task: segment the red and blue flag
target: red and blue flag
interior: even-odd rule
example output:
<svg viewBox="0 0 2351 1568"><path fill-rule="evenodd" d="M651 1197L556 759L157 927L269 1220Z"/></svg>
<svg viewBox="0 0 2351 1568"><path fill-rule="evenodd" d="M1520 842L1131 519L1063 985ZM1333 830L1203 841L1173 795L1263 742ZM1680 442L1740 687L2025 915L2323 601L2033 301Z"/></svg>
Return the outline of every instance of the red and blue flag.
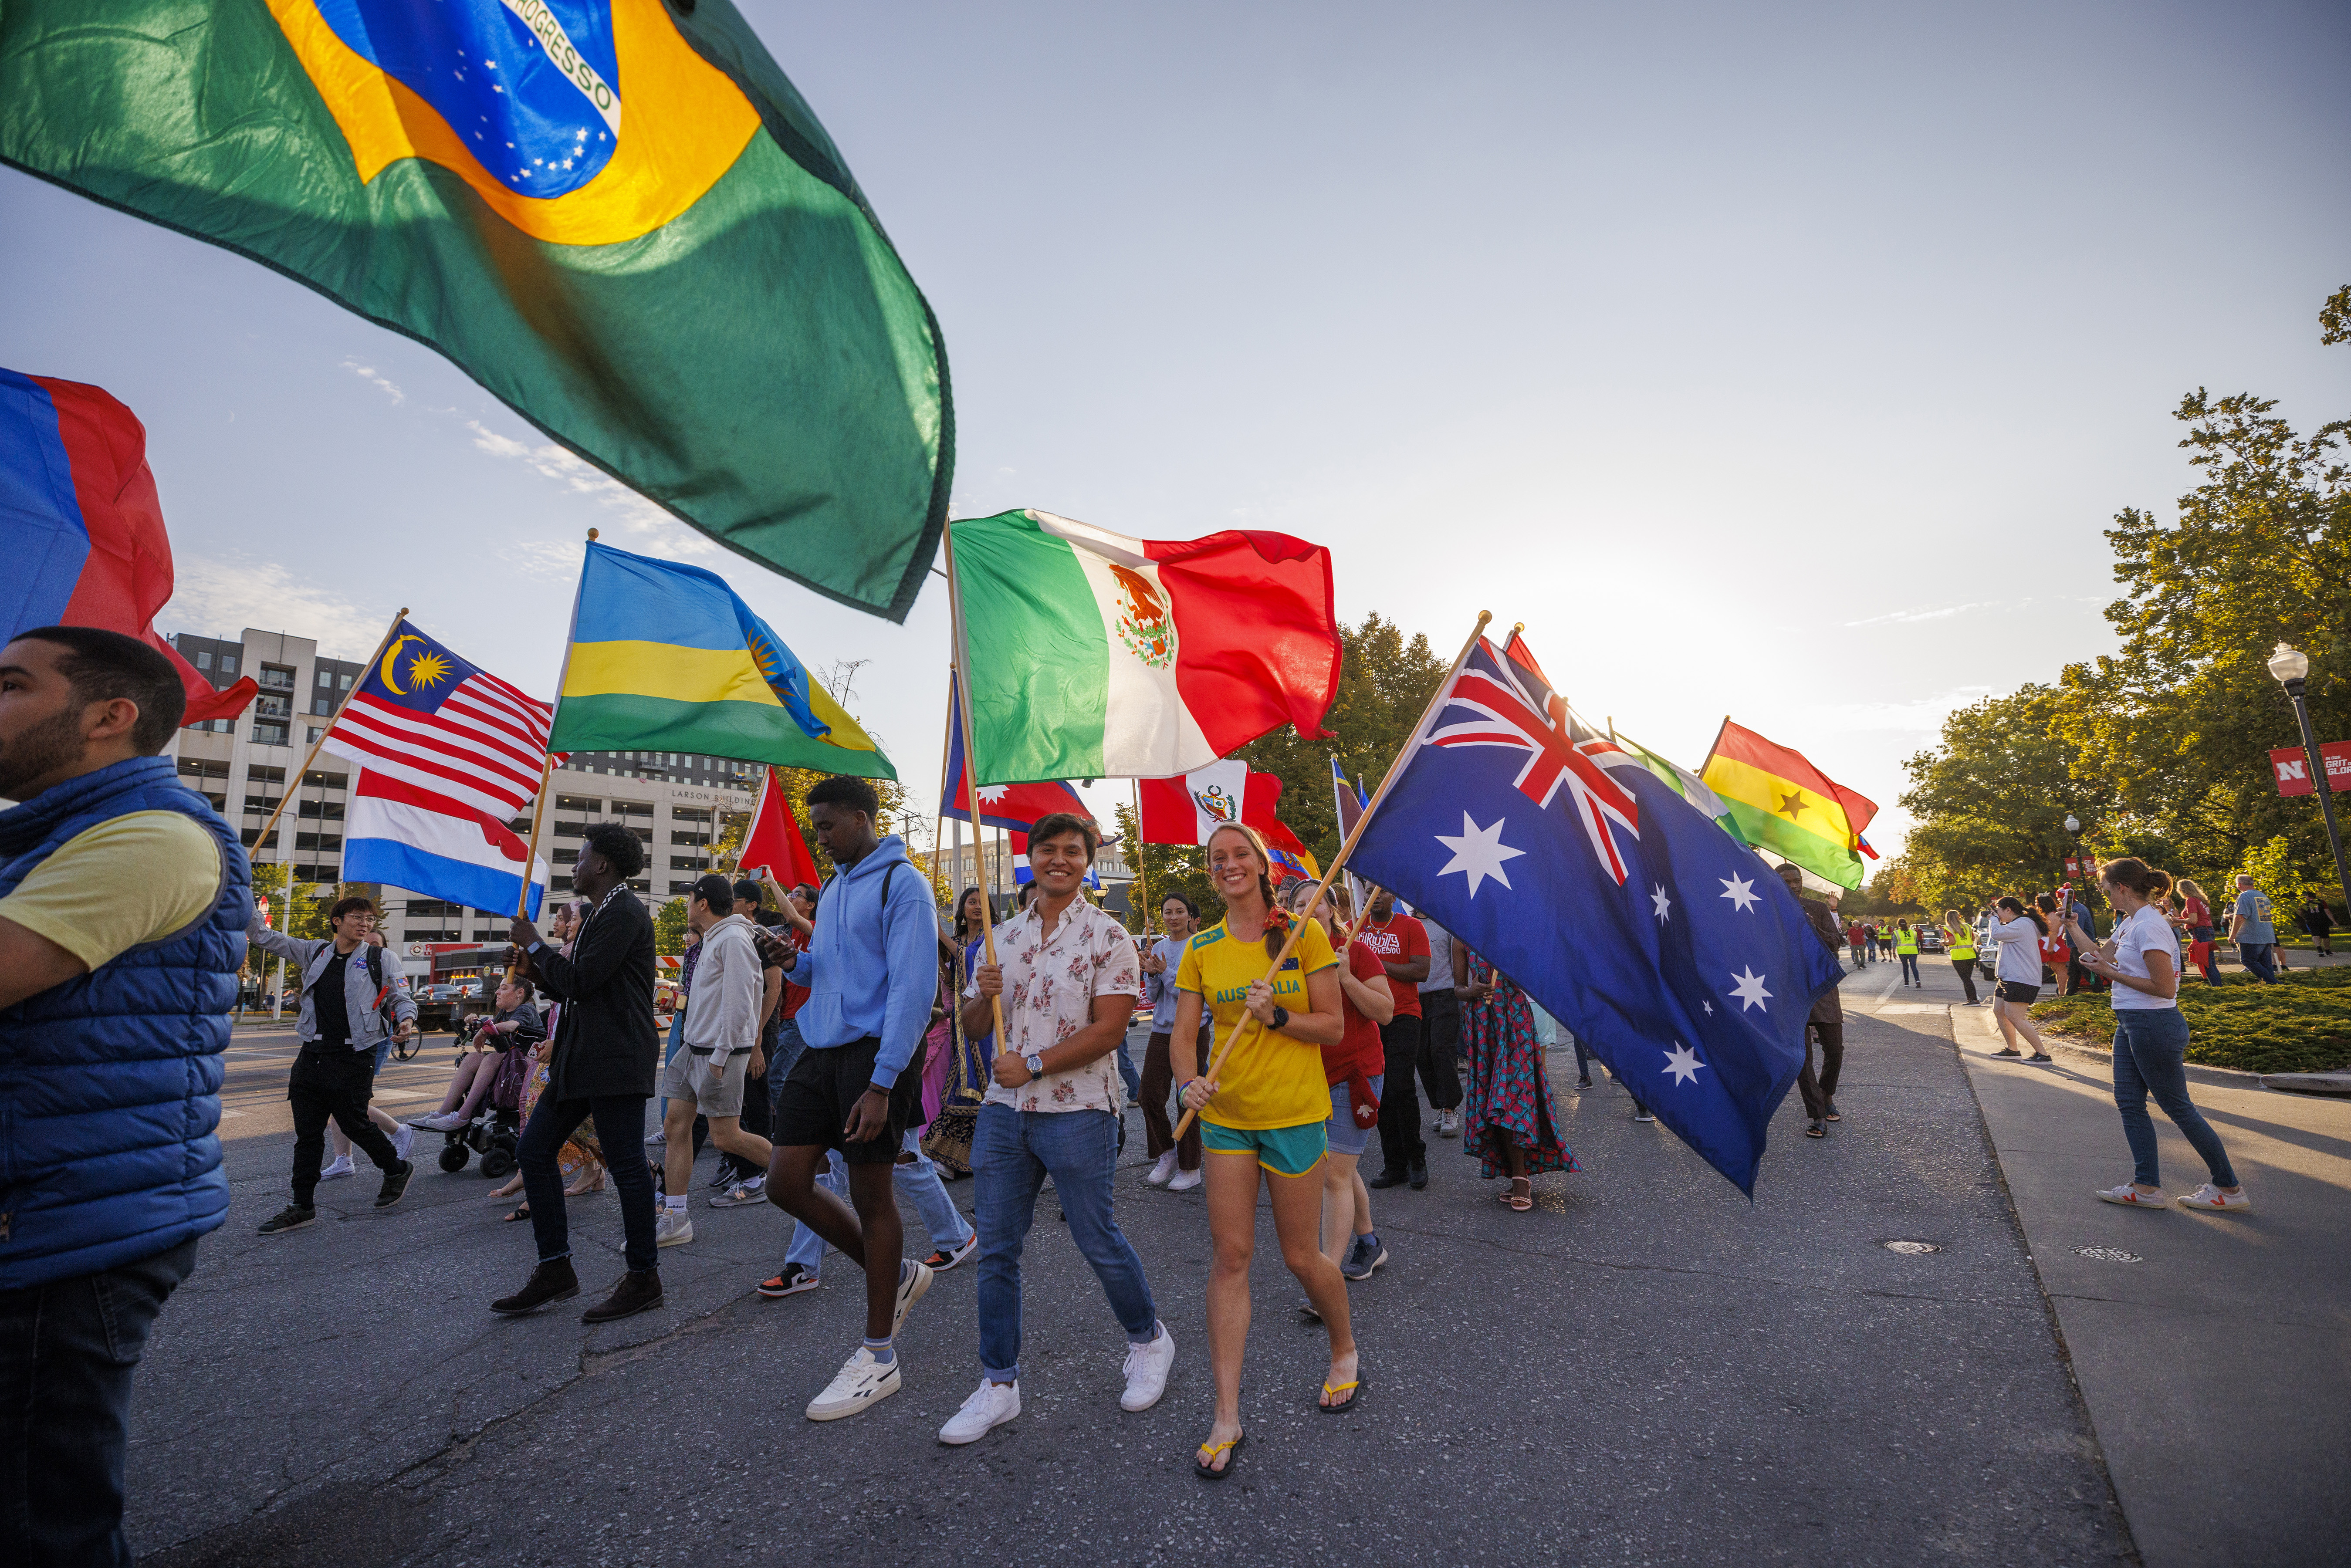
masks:
<svg viewBox="0 0 2351 1568"><path fill-rule="evenodd" d="M250 676L218 691L152 628L152 618L172 596L173 559L154 480L145 459L143 426L125 405L98 387L0 369L0 556L11 568L0 577L0 643L37 626L78 624L137 637L162 651L179 673L188 698L183 724L237 716L258 692Z"/></svg>
<svg viewBox="0 0 2351 1568"><path fill-rule="evenodd" d="M1024 833L1037 821L1055 812L1069 812L1092 822L1097 819L1071 785L1061 780L980 786L977 791L978 821L982 824ZM958 685L951 677L946 780L938 815L950 820L971 821L970 798L963 740Z"/></svg>

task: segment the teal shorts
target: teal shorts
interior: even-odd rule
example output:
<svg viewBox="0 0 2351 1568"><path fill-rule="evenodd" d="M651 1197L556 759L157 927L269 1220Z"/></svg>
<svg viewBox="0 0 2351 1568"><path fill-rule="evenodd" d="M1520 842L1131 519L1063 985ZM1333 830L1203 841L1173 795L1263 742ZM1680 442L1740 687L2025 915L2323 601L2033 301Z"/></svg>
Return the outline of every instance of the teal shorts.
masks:
<svg viewBox="0 0 2351 1568"><path fill-rule="evenodd" d="M1326 1125L1321 1121L1290 1127L1249 1130L1231 1128L1203 1120L1200 1124L1201 1141L1206 1151L1254 1155L1262 1167L1282 1176L1298 1177L1311 1173L1322 1159L1327 1150Z"/></svg>

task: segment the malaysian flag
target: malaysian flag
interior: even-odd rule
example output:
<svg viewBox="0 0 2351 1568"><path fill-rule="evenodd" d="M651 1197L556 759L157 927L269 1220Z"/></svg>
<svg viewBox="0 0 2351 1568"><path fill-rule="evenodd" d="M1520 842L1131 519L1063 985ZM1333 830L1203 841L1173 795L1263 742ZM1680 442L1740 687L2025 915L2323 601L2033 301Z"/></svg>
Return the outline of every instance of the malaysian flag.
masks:
<svg viewBox="0 0 2351 1568"><path fill-rule="evenodd" d="M552 708L465 661L403 620L337 716L322 746L369 768L499 820L512 818L536 796L547 761Z"/></svg>

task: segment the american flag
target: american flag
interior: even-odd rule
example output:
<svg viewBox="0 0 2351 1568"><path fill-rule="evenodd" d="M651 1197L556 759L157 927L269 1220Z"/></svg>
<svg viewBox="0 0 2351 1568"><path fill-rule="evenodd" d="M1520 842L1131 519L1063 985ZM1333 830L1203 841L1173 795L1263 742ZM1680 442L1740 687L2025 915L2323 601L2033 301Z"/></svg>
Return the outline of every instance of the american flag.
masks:
<svg viewBox="0 0 2351 1568"><path fill-rule="evenodd" d="M502 820L512 817L536 796L547 759L552 707L478 668L404 622L352 693L324 741L324 748L386 775Z"/></svg>

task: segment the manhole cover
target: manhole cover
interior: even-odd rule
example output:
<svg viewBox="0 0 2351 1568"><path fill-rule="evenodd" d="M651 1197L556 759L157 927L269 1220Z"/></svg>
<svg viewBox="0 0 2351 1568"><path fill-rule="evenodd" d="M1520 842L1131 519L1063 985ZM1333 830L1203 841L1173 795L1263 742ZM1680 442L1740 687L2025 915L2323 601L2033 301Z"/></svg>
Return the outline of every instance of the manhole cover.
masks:
<svg viewBox="0 0 2351 1568"><path fill-rule="evenodd" d="M1881 1244L1888 1250L1898 1254L1917 1255L1935 1253L1941 1249L1938 1244L1918 1240L1898 1239L1886 1241Z"/></svg>
<svg viewBox="0 0 2351 1568"><path fill-rule="evenodd" d="M2144 1260L2141 1256L2128 1251L2116 1249L2091 1246L2076 1248L2073 1249L2078 1256L2095 1260L2132 1263Z"/></svg>

